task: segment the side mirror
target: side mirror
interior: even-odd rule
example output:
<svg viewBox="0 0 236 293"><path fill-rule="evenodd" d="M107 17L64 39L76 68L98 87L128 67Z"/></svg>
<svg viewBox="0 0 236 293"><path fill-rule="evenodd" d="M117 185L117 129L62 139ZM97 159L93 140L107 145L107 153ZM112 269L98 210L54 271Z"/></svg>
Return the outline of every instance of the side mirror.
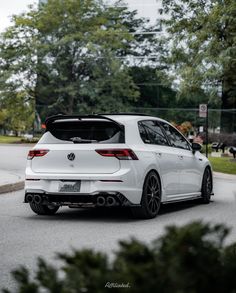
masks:
<svg viewBox="0 0 236 293"><path fill-rule="evenodd" d="M193 153L197 152L195 151L201 151L202 147L201 144L197 143L194 143L193 141L192 146Z"/></svg>

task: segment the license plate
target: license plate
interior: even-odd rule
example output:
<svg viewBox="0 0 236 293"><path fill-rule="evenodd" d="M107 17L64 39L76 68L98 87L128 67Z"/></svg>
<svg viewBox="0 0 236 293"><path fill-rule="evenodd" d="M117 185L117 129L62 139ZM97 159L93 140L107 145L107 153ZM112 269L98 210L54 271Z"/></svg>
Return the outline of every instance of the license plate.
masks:
<svg viewBox="0 0 236 293"><path fill-rule="evenodd" d="M63 183L59 185L59 192L69 192L73 193L76 192L80 192L81 182L82 181L66 181L68 182L63 182Z"/></svg>

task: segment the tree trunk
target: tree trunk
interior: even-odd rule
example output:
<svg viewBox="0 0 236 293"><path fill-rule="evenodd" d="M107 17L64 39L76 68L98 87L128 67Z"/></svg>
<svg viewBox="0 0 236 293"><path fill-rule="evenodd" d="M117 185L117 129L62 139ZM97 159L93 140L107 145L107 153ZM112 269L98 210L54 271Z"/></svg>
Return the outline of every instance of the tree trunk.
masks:
<svg viewBox="0 0 236 293"><path fill-rule="evenodd" d="M221 132L224 133L231 133L236 132L236 111L233 111L233 109L236 109L236 95L235 97L236 90L236 86L235 86L233 81L231 80L225 80L222 85L222 100L221 111L222 109L221 116Z"/></svg>

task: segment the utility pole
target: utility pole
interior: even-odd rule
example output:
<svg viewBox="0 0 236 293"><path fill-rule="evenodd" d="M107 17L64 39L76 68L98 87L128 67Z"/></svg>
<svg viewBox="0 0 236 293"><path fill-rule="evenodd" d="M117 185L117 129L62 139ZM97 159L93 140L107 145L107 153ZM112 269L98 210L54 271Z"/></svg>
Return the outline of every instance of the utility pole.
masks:
<svg viewBox="0 0 236 293"><path fill-rule="evenodd" d="M208 109L208 105L207 103L207 107L206 122L206 157L208 157L208 139L209 141L208 136L208 129L209 117L208 119L209 115L208 116L209 112Z"/></svg>
<svg viewBox="0 0 236 293"><path fill-rule="evenodd" d="M206 135L205 139L206 147L206 157L208 157L208 121L209 123L208 118L208 104L200 104L199 107L199 117L204 118L205 118L205 127Z"/></svg>

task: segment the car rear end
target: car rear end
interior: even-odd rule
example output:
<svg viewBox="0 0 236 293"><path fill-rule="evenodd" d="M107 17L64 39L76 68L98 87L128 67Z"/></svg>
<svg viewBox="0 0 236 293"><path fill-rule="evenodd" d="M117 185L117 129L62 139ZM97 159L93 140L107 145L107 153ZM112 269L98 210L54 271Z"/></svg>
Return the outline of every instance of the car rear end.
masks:
<svg viewBox="0 0 236 293"><path fill-rule="evenodd" d="M36 146L29 152L28 157L26 171L25 194L25 202L41 205L55 205L59 206L63 205L72 207L89 206L114 206L119 205L123 206L140 204L142 190L138 181L136 174L139 167L139 159L136 153L126 144L125 131L126 126L117 121L111 119L107 117L96 115L88 115L86 116L56 116L49 118L46 122L46 131Z"/></svg>

